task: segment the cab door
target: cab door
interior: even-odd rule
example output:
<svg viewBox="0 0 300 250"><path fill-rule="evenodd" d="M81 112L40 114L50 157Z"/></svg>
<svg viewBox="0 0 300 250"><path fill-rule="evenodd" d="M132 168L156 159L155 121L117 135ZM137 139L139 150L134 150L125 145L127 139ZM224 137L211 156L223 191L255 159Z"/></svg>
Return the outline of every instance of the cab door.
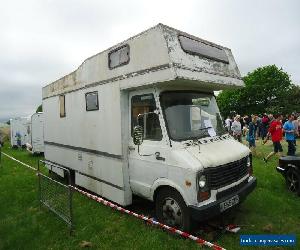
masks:
<svg viewBox="0 0 300 250"><path fill-rule="evenodd" d="M128 155L130 180L130 185L133 193L146 198L151 198L150 195L151 188L156 179L167 177L167 157L168 147L165 142L165 138L162 132L160 119L161 119L156 103L158 99L153 92L149 91L148 92L134 91L129 96L130 109L129 120L129 134L130 134ZM139 146L133 144L133 128L137 125L142 125L144 129L144 138L143 143Z"/></svg>

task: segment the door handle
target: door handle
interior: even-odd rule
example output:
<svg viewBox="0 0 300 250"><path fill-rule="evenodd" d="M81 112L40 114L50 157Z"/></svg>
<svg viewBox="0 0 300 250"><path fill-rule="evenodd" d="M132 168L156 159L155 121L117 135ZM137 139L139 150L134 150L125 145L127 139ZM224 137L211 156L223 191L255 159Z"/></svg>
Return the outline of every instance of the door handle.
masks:
<svg viewBox="0 0 300 250"><path fill-rule="evenodd" d="M165 161L165 158L160 156L160 152L156 152L155 155L156 159L158 160Z"/></svg>
<svg viewBox="0 0 300 250"><path fill-rule="evenodd" d="M135 147L133 146L128 146L128 149L131 151L135 150Z"/></svg>

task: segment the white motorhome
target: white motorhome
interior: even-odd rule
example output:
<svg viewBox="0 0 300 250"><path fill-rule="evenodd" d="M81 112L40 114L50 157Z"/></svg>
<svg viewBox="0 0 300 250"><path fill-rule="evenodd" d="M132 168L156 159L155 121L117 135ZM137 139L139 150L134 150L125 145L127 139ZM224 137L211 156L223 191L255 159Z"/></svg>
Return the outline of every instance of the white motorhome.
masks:
<svg viewBox="0 0 300 250"><path fill-rule="evenodd" d="M132 195L136 195L155 202L157 217L160 221L185 230L190 229L191 222L204 220L221 213L241 202L256 186L256 178L252 176L251 154L248 148L235 140L225 132L213 91L244 86L237 66L230 49L212 43L164 25L158 25L87 59L73 72L43 88L43 106L45 118L45 160L70 168L76 185L83 187L119 204L126 206L132 204Z"/></svg>
<svg viewBox="0 0 300 250"><path fill-rule="evenodd" d="M11 146L14 147L25 147L26 143L29 143L30 141L30 136L31 130L30 119L27 117L18 117L20 118L16 118L10 119L10 136Z"/></svg>
<svg viewBox="0 0 300 250"><path fill-rule="evenodd" d="M44 114L41 112L37 112L39 113L34 113L31 117L31 142L27 144L27 150L33 154L39 154L44 152Z"/></svg>

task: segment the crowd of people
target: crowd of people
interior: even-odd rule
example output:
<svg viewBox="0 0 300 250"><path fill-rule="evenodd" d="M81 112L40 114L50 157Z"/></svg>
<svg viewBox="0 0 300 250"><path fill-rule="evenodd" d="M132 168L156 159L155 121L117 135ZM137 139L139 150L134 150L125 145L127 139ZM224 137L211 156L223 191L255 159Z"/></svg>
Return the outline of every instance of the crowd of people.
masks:
<svg viewBox="0 0 300 250"><path fill-rule="evenodd" d="M273 141L273 151L264 158L263 158L266 163L273 155L278 154L282 157L283 151L281 143L284 137L288 144L288 150L287 155L294 156L296 151L296 140L299 136L300 132L300 115L293 113L285 116L280 114L272 115L274 114L252 115L251 116L245 115L246 116L235 115L232 117L228 116L225 122L225 126L227 130L234 138L240 142L242 142L242 138L244 137L248 143L249 147L254 154L256 154L256 140L261 139L264 145L269 139Z"/></svg>

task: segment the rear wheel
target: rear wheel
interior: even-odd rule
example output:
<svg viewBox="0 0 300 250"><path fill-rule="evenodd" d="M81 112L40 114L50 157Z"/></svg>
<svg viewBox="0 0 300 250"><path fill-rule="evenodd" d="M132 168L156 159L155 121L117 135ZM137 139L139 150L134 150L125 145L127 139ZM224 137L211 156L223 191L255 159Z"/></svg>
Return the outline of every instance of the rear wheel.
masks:
<svg viewBox="0 0 300 250"><path fill-rule="evenodd" d="M192 229L191 226L192 224L188 208L185 203L182 197L178 192L173 189L169 188L164 188L160 190L156 198L156 213L157 217L160 222L169 226L174 227L183 231L189 231Z"/></svg>
<svg viewBox="0 0 300 250"><path fill-rule="evenodd" d="M300 195L300 175L299 171L294 168L291 167L287 172L286 177L286 183L289 190L290 191L299 195Z"/></svg>

